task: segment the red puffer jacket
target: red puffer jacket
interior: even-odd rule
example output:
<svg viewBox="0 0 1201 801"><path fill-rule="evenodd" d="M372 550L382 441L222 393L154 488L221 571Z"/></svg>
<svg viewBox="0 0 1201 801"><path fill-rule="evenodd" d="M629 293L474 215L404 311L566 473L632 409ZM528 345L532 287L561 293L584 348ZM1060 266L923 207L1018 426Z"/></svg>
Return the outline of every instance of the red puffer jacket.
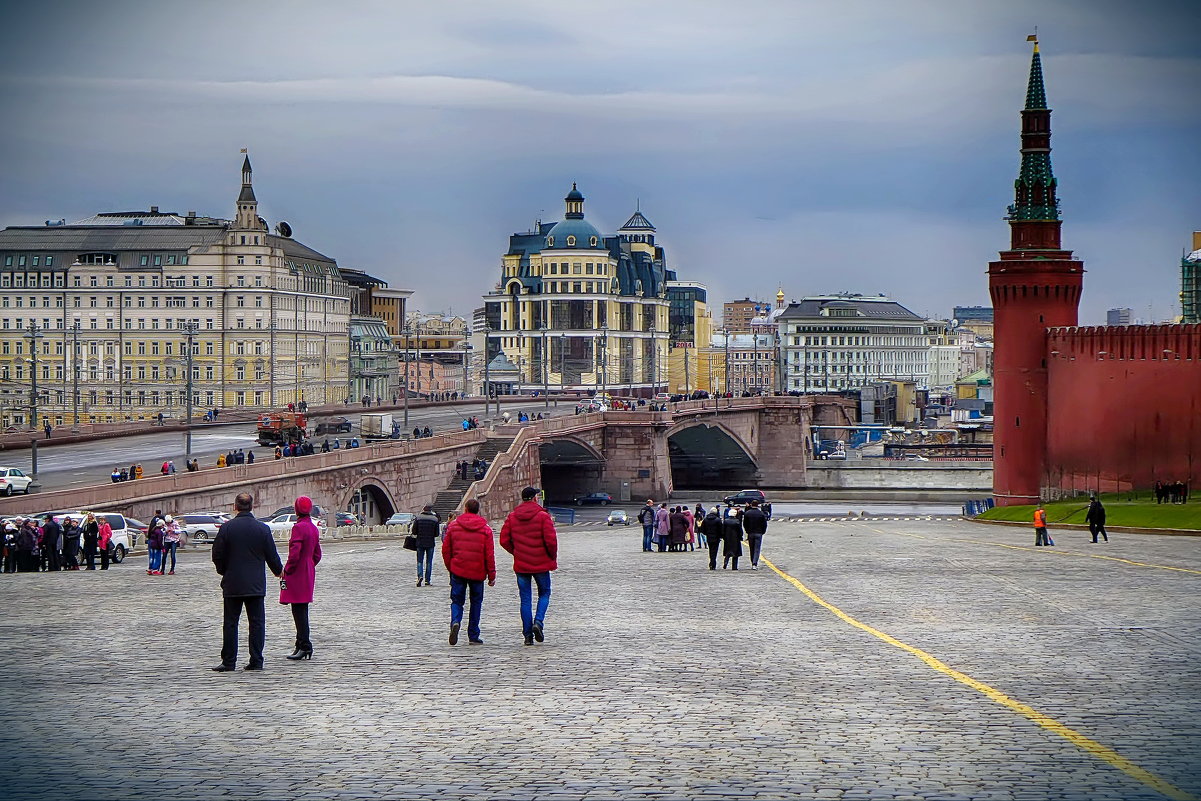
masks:
<svg viewBox="0 0 1201 801"><path fill-rule="evenodd" d="M502 527L499 541L502 547L514 556L514 572L532 574L557 570L557 536L551 517L536 501L530 500L521 503L510 513Z"/></svg>
<svg viewBox="0 0 1201 801"><path fill-rule="evenodd" d="M442 554L447 570L460 578L475 581L486 579L495 581L495 565L493 532L484 518L476 514L464 513L449 524L443 538Z"/></svg>

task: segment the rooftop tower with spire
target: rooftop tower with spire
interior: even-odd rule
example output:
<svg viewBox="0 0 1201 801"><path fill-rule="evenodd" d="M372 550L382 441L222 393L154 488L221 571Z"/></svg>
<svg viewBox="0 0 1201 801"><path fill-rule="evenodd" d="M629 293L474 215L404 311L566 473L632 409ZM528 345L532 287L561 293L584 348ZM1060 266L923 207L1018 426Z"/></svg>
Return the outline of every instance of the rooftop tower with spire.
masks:
<svg viewBox="0 0 1201 801"><path fill-rule="evenodd" d="M1037 38L1030 36L1034 44L1021 131L1021 164L1015 184L1015 198L1007 213L1011 236L1010 250L999 252L999 260L989 263L989 285L995 316L994 402L994 495L999 506L1037 503L1044 481L1047 428L1047 328L1077 325L1084 265L1061 247L1061 225L1057 187L1050 160L1050 117Z"/></svg>

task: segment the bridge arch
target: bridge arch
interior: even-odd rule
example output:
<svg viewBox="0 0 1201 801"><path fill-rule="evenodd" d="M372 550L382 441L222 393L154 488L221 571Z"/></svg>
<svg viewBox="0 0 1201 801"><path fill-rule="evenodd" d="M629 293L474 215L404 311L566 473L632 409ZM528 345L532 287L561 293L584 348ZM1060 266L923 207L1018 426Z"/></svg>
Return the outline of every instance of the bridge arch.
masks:
<svg viewBox="0 0 1201 801"><path fill-rule="evenodd" d="M344 491L343 502L339 504L339 509L346 509L357 516L366 525L381 524L399 510L395 501L385 482L377 476L367 475L354 482Z"/></svg>
<svg viewBox="0 0 1201 801"><path fill-rule="evenodd" d="M604 456L596 447L584 440L573 436L563 436L541 442L539 446L539 455L541 482L546 498L552 502L569 502L572 498L599 490L606 463Z"/></svg>
<svg viewBox="0 0 1201 801"><path fill-rule="evenodd" d="M673 486L677 489L732 488L756 486L759 469L750 449L739 435L720 422L712 420L693 420L682 422L668 431L667 439Z"/></svg>

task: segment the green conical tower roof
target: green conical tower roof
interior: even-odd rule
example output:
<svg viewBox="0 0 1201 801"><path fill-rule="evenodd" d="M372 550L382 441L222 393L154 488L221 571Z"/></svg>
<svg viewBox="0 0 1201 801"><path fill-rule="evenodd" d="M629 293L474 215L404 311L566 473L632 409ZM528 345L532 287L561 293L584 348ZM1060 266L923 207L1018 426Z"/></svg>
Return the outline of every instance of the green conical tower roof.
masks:
<svg viewBox="0 0 1201 801"><path fill-rule="evenodd" d="M1023 118L1020 174L1015 182L1015 203L1009 207L1008 218L1012 221L1054 221L1059 219L1059 203L1056 195L1057 183L1053 173L1050 154L1050 111L1047 107L1041 60L1037 41L1035 39Z"/></svg>
<svg viewBox="0 0 1201 801"><path fill-rule="evenodd" d="M1047 109L1046 96L1040 54L1037 41L1035 42L1032 57L1025 108L1028 110Z"/></svg>

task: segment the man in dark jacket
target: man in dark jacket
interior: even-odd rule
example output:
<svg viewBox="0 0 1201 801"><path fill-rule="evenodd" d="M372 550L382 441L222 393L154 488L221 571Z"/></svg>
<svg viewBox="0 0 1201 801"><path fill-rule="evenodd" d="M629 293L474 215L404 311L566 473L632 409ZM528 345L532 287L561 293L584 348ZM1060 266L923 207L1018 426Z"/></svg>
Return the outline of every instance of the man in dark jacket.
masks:
<svg viewBox="0 0 1201 801"><path fill-rule="evenodd" d="M485 519L478 514L480 506L478 499L471 498L465 504L465 513L449 523L442 544L442 556L450 576L451 598L451 620L449 644L457 644L466 594L470 590L471 606L468 627L469 643L481 645L480 626L484 589L482 584L486 578L490 587L495 585L495 566L493 533Z"/></svg>
<svg viewBox="0 0 1201 801"><path fill-rule="evenodd" d="M645 505L639 512L637 517L638 521L643 527L643 535L642 550L645 552L653 552L653 538L655 530L655 507L653 499L648 499Z"/></svg>
<svg viewBox="0 0 1201 801"><path fill-rule="evenodd" d="M1093 494L1086 515L1086 519L1092 538L1092 543L1098 543L1098 533L1102 536L1105 542L1109 542L1105 528L1106 512L1102 504L1097 497Z"/></svg>
<svg viewBox="0 0 1201 801"><path fill-rule="evenodd" d="M63 530L60 524L54 520L53 515L47 513L42 529L42 551L45 557L47 571L56 572L61 569L60 557L63 543Z"/></svg>
<svg viewBox="0 0 1201 801"><path fill-rule="evenodd" d="M426 505L420 514L416 516L410 526L410 533L416 537L417 579L416 587L422 586L423 576L425 585L429 587L432 570L433 557L437 539L440 532L440 519L433 511L431 505Z"/></svg>
<svg viewBox="0 0 1201 801"><path fill-rule="evenodd" d="M722 523L720 513L720 507L714 507L704 517L698 527L701 534L705 537L709 553L709 570L715 570L718 551L722 544Z"/></svg>
<svg viewBox="0 0 1201 801"><path fill-rule="evenodd" d="M522 490L520 503L507 517L501 531L500 542L502 548L513 555L513 567L518 583L524 642L527 646L544 641L544 621L551 594L551 572L557 569L557 536L551 516L536 502L540 491L532 486ZM537 584L538 600L536 613L532 611L532 583Z"/></svg>
<svg viewBox="0 0 1201 801"><path fill-rule="evenodd" d="M733 560L733 570L738 571L738 559L742 554L741 540L742 536L741 514L739 509L735 507L727 507L722 521L723 549L723 569L727 569Z"/></svg>
<svg viewBox="0 0 1201 801"><path fill-rule="evenodd" d="M752 570L757 570L763 536L766 532L768 523L767 517L759 505L758 501L752 500L742 516L742 525L749 545Z"/></svg>
<svg viewBox="0 0 1201 801"><path fill-rule="evenodd" d="M281 575L283 568L270 528L251 514L253 499L249 494L243 493L236 497L234 507L237 516L221 525L213 542L212 557L217 573L223 577L221 583L224 599L222 662L212 670L219 672L236 670L238 629L243 605L248 618L250 659L245 670L263 670L265 637L265 615L264 600L266 589L264 566L269 567L276 577Z"/></svg>

